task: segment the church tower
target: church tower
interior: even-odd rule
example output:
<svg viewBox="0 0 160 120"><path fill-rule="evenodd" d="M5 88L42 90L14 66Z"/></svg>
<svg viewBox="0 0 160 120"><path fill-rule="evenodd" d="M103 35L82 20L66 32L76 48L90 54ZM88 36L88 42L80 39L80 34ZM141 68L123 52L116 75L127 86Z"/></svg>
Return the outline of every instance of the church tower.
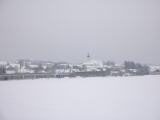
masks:
<svg viewBox="0 0 160 120"><path fill-rule="evenodd" d="M89 53L88 53L86 57L87 57L87 61L90 61L91 59L91 57Z"/></svg>

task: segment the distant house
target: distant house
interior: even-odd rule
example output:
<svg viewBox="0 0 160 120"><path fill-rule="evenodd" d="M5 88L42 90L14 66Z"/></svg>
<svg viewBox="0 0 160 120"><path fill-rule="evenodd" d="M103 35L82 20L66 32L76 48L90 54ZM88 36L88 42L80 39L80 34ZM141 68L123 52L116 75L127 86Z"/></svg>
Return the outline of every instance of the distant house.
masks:
<svg viewBox="0 0 160 120"><path fill-rule="evenodd" d="M18 69L15 67L9 66L6 70L6 74L14 74L18 72Z"/></svg>
<svg viewBox="0 0 160 120"><path fill-rule="evenodd" d="M73 68L78 68L78 70L73 72L74 76L90 77L99 76L104 76L108 75L108 71L106 69L103 64L103 62L95 60L91 59L93 60L89 60L86 62L82 63L78 65L76 65L78 66Z"/></svg>
<svg viewBox="0 0 160 120"><path fill-rule="evenodd" d="M84 69L84 70L89 72L90 71L99 71L103 70L104 66L103 67L103 62L95 60L90 60L88 61L81 64L81 65Z"/></svg>
<svg viewBox="0 0 160 120"><path fill-rule="evenodd" d="M152 66L154 65L150 66L150 74L155 75L156 75L160 74L160 66L156 65Z"/></svg>

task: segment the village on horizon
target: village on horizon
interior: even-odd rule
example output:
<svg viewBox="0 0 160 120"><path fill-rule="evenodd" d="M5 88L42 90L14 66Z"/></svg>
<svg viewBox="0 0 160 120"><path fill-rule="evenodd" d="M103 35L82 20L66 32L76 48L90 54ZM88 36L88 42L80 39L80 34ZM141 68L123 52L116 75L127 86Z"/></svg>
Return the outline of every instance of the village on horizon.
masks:
<svg viewBox="0 0 160 120"><path fill-rule="evenodd" d="M144 64L136 63L132 61L126 61L125 60L123 64L116 64L115 62L111 61L99 61L91 58L90 54L88 52L86 62L84 62L76 64L64 62L56 62L46 61L34 60L22 59L11 61L0 61L0 80L17 79L39 78L50 78L54 77L58 78L67 77L76 77L78 76L83 77L87 77L106 76L127 76L146 75L159 75L160 73L160 66L158 65L148 65Z"/></svg>

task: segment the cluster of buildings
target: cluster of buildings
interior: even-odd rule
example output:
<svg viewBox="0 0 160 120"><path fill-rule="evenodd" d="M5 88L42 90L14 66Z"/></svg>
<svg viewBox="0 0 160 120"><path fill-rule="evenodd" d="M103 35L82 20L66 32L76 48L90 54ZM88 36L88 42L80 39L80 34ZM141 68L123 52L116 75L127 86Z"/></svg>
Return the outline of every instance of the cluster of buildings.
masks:
<svg viewBox="0 0 160 120"><path fill-rule="evenodd" d="M73 77L80 76L85 77L104 76L130 76L137 75L160 74L160 66L146 65L139 64L132 62L125 62L122 64L114 64L116 63L110 61L106 62L99 61L91 59L88 59L88 61L77 64L75 64L64 62L59 62L41 61L27 60L23 59L25 60L6 61L0 61L0 75L7 75L26 74L41 74L50 75L52 74L56 76L54 77Z"/></svg>

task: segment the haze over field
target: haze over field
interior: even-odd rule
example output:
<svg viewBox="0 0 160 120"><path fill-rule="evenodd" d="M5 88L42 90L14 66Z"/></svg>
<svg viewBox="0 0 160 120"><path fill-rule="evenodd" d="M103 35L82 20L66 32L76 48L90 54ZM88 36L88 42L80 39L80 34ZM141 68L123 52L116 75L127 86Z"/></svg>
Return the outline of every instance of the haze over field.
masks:
<svg viewBox="0 0 160 120"><path fill-rule="evenodd" d="M106 77L84 78L78 78L48 79L30 80L26 80L0 81L0 120L108 120L160 120L160 76L158 75L156 76L146 76L124 77Z"/></svg>

